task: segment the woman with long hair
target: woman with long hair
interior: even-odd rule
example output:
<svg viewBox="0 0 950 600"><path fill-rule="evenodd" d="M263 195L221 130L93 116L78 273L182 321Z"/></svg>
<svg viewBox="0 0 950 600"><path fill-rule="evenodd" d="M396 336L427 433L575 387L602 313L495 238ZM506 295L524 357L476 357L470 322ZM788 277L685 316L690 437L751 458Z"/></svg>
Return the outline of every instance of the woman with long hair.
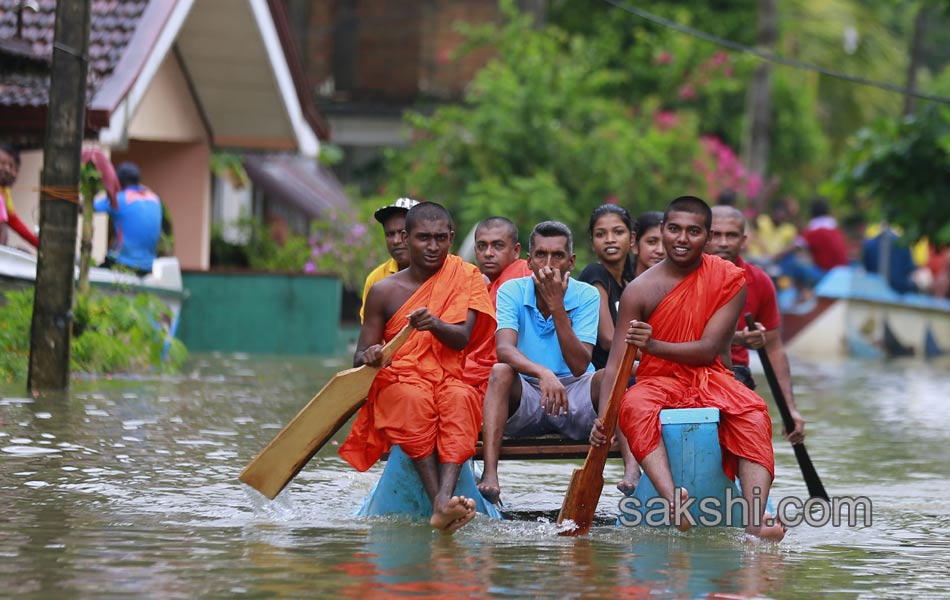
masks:
<svg viewBox="0 0 950 600"><path fill-rule="evenodd" d="M617 205L606 204L596 208L591 215L589 223L589 232L593 249L598 261L587 266L580 275L579 280L593 285L601 297L597 344L593 347L592 362L597 370L605 367L614 333L618 305L624 288L634 277L634 265L630 254L633 232L632 220L627 210ZM616 487L626 495L632 494L640 478L640 469L626 441L618 429L617 433L624 464L624 476Z"/></svg>

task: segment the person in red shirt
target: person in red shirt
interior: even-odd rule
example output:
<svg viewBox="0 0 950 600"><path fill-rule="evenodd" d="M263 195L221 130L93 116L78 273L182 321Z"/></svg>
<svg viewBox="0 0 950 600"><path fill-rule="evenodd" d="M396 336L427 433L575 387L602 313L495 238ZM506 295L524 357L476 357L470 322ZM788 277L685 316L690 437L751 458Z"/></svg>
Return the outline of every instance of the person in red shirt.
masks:
<svg viewBox="0 0 950 600"><path fill-rule="evenodd" d="M761 269L744 261L739 253L746 242L745 220L741 212L733 207L720 205L712 207L712 223L710 236L705 248L706 253L716 255L731 262L745 271L746 281L746 301L733 337L731 351L732 369L737 379L753 390L756 386L749 367L749 349L757 350L765 347L775 371L776 378L787 402L795 424L795 431L783 433L794 445L804 440L804 421L795 406L789 363L780 335L781 318L779 312L775 288L769 276ZM750 312L756 322L754 332L744 325L744 316Z"/></svg>
<svg viewBox="0 0 950 600"><path fill-rule="evenodd" d="M793 278L797 284L812 287L829 271L834 267L848 265L850 261L846 237L834 217L830 215L828 201L818 196L812 202L810 209L811 219L805 229L799 234L791 245L779 254L780 264L783 272ZM797 256L798 250L807 250L811 257L811 264L805 264Z"/></svg>

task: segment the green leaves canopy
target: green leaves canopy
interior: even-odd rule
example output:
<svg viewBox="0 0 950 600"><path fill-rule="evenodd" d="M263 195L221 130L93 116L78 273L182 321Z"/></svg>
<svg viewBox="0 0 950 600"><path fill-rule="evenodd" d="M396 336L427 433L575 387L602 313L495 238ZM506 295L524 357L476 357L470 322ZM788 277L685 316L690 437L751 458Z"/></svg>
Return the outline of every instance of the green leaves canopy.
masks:
<svg viewBox="0 0 950 600"><path fill-rule="evenodd" d="M950 243L950 107L931 104L918 115L900 119L879 119L858 134L835 177L836 191L846 202L855 197L865 197L871 201L871 208L877 211L892 224L901 226L911 242L925 236L936 243Z"/></svg>

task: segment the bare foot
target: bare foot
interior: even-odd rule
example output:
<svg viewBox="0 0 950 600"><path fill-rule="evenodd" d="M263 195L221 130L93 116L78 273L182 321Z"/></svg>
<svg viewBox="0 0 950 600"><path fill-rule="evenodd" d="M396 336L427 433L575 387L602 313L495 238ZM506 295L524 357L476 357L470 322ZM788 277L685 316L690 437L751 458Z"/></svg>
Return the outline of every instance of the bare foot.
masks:
<svg viewBox="0 0 950 600"><path fill-rule="evenodd" d="M640 479L641 475L639 468L635 472L629 472L625 471L621 481L617 483L616 488L626 496L633 496Z"/></svg>
<svg viewBox="0 0 950 600"><path fill-rule="evenodd" d="M474 517L474 501L465 497L457 496L453 496L447 502L443 503L437 501L430 519L430 524L433 528L441 530L447 533L452 533L470 520L464 520L467 516ZM464 521L450 531L446 529L459 519Z"/></svg>
<svg viewBox="0 0 950 600"><path fill-rule="evenodd" d="M684 532L689 530L691 528L692 524L688 516L678 520L676 518L675 508L673 503L670 504L670 516L671 520L677 529ZM688 493L685 487L679 487L681 503L685 505L689 498Z"/></svg>
<svg viewBox="0 0 950 600"><path fill-rule="evenodd" d="M780 542L784 537L789 528L777 517L772 517L769 513L765 513L763 520L763 524L759 527L750 526L746 528L746 533L757 537L766 541L775 542Z"/></svg>
<svg viewBox="0 0 950 600"><path fill-rule="evenodd" d="M496 477L487 477L483 476L481 480L477 485L477 488L485 500L492 504L498 504L500 497L500 487Z"/></svg>
<svg viewBox="0 0 950 600"><path fill-rule="evenodd" d="M475 518L476 510L476 503L474 499L460 497L463 499L465 506L469 509L465 516L456 519L450 523L442 530L444 534L450 535Z"/></svg>

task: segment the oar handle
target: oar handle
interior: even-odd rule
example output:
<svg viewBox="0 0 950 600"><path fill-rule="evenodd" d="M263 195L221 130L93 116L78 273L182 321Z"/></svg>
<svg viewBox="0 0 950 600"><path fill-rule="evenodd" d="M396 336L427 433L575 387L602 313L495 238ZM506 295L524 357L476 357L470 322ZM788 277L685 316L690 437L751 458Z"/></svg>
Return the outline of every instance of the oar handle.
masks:
<svg viewBox="0 0 950 600"><path fill-rule="evenodd" d="M621 363L615 376L611 391L611 395L604 413L601 417L605 433L609 439L615 430L619 415L619 410L622 396L625 393L637 352L637 347L626 343Z"/></svg>
<svg viewBox="0 0 950 600"><path fill-rule="evenodd" d="M383 364L390 360L408 338L413 330L413 326L407 323L397 335L386 343L382 349L383 360Z"/></svg>
<svg viewBox="0 0 950 600"><path fill-rule="evenodd" d="M778 381L770 361L766 348L764 346L757 351L764 369L769 386L774 400L778 408L786 431L791 433L795 428L795 424L788 407L787 402ZM753 331L756 329L754 319L751 313L745 313L745 320L748 328Z"/></svg>

